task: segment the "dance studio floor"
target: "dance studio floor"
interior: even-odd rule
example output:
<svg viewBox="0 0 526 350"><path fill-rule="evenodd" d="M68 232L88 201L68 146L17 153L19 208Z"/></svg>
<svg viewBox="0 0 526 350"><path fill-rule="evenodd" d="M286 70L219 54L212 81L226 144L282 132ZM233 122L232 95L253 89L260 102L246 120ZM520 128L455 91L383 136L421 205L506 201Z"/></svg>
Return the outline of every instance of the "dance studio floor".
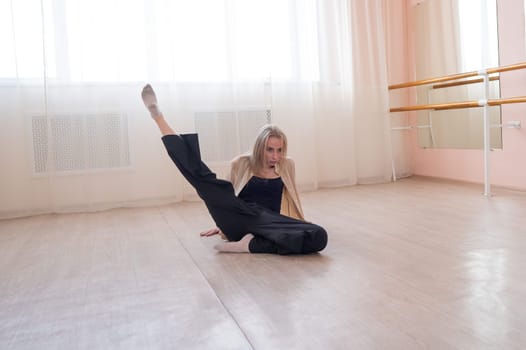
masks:
<svg viewBox="0 0 526 350"><path fill-rule="evenodd" d="M201 238L197 233L213 225L203 204L190 202L159 207L120 209L94 213L47 215L0 221L0 349L342 349L526 349L526 193L494 188L493 198L483 197L483 186L415 177L388 184L329 189L301 194L307 219L325 227L329 234L329 246L319 254L296 256L221 254L212 249L219 237Z"/></svg>

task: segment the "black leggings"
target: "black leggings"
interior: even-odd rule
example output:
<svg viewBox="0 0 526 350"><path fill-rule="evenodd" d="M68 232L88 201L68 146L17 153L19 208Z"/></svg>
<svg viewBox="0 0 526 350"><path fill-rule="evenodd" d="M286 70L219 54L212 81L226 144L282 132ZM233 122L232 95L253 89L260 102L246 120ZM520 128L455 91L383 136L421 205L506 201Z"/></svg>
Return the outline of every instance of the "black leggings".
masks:
<svg viewBox="0 0 526 350"><path fill-rule="evenodd" d="M274 212L255 204L245 202L236 196L232 184L225 180L217 179L215 174L202 162L197 134L186 134L184 135L165 135L162 139L170 157L185 178L196 190L200 198L204 200L206 206L217 226L225 234L229 241L238 241L249 232L255 236L250 242L249 249L251 253L302 254L320 251L327 246L327 234L324 228L317 225L288 217Z"/></svg>

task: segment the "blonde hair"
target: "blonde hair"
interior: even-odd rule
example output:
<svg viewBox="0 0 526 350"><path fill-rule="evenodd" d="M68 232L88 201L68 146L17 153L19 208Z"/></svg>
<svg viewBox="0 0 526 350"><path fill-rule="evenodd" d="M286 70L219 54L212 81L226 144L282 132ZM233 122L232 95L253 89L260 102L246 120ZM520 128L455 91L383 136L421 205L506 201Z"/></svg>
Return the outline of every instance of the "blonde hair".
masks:
<svg viewBox="0 0 526 350"><path fill-rule="evenodd" d="M260 130L258 135L255 140L250 159L250 164L253 172L257 173L263 168L264 156L265 149L267 145L268 139L271 137L276 137L282 140L282 156L277 169L279 172L279 167L282 160L285 159L287 150L287 139L285 134L280 128L273 124L265 124Z"/></svg>

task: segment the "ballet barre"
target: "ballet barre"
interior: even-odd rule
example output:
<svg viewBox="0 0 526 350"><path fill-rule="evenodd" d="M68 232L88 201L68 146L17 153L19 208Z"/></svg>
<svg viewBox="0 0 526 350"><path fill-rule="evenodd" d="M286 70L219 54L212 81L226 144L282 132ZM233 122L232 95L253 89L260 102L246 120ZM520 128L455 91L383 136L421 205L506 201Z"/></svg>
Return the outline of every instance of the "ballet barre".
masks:
<svg viewBox="0 0 526 350"><path fill-rule="evenodd" d="M495 126L489 124L489 116L488 109L492 106L499 106L504 104L521 103L526 102L526 96L520 96L508 98L488 99L489 93L489 82L501 79L497 73L523 69L526 69L526 62L516 64L462 73L398 84L389 85L389 90L393 90L431 84L433 89L438 89L477 83L484 83L484 89L483 98L479 100L464 101L458 102L419 105L396 107L390 108L390 113L426 110L442 110L472 108L483 108L484 130L484 196L491 196L489 166L490 138L490 128ZM409 130L414 128L413 126L392 128L392 130ZM514 122L514 124L505 127L517 128L521 127L520 122ZM396 182L396 173L393 159L392 165L393 179ZM471 79L477 76L481 78ZM505 126L501 124L500 127Z"/></svg>

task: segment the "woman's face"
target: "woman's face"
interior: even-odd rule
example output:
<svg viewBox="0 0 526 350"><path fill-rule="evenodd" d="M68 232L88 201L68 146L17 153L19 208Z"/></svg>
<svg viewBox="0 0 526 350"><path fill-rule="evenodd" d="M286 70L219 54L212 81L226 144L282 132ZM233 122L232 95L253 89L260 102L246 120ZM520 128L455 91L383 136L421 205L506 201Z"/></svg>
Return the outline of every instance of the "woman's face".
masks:
<svg viewBox="0 0 526 350"><path fill-rule="evenodd" d="M263 164L265 168L274 168L276 164L280 161L282 157L283 145L283 141L280 137L272 136L268 138L266 146L264 151Z"/></svg>

